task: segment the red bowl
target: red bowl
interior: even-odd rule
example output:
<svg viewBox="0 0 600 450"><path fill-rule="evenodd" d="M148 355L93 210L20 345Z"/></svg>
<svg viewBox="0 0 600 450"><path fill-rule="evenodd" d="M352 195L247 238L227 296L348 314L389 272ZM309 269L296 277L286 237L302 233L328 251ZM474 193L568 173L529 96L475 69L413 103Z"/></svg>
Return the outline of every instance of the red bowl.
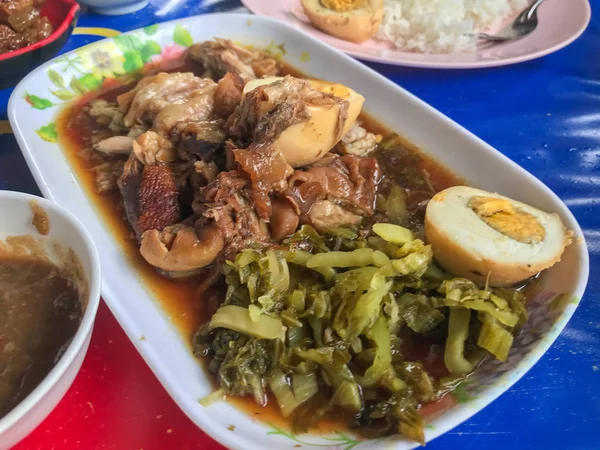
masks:
<svg viewBox="0 0 600 450"><path fill-rule="evenodd" d="M63 47L75 28L81 9L76 0L46 0L40 14L47 17L55 30L49 37L29 46L10 52L0 54L0 89L16 85L28 73L36 67L54 57Z"/></svg>

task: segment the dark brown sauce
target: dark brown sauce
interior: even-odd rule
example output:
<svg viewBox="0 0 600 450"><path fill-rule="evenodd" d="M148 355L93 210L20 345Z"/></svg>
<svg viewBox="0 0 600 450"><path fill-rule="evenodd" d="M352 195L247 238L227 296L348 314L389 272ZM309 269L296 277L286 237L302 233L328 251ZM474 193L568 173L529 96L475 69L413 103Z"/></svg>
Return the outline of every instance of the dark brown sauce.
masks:
<svg viewBox="0 0 600 450"><path fill-rule="evenodd" d="M274 427L282 429L291 429L290 421L282 416L275 397L269 394L267 404L263 407L256 403L252 397L228 397L227 402L242 410L250 417L261 423L266 423ZM311 429L311 433L319 433L323 434L343 431L348 429L348 421L346 417L340 418L327 417L319 421L314 429ZM339 413L344 413L340 409Z"/></svg>
<svg viewBox="0 0 600 450"><path fill-rule="evenodd" d="M103 195L97 194L95 190L95 173L93 169L96 164L93 160L81 158L80 154L89 144L89 136L85 132L91 132L91 128L87 126L76 116L79 110L77 106L63 112L57 121L62 148L77 176L79 183L92 200L104 222L111 231L114 239L127 256L141 277L144 285L162 305L169 318L181 333L186 341L191 343L191 337L196 330L206 319L200 312L200 302L196 292L199 282L198 278L179 280L168 279L162 276L144 260L138 251L138 247L129 225L122 212L122 204L119 192L113 192ZM109 91L113 96L118 93ZM104 96L110 98L111 94Z"/></svg>
<svg viewBox="0 0 600 450"><path fill-rule="evenodd" d="M56 267L50 262L31 257L8 255L0 255L0 419L22 400L41 382L56 363L77 331L82 315L82 308L79 298L79 293L70 280L63 278Z"/></svg>
<svg viewBox="0 0 600 450"><path fill-rule="evenodd" d="M140 256L137 244L122 211L121 197L118 192L100 196L95 190L95 175L93 168L97 164L85 149L90 147L90 141L94 128L94 122L80 113L82 107L94 98L102 98L109 101L114 101L117 95L127 90L128 86L112 84L99 91L87 95L61 113L57 124L62 148L81 185L95 205L102 219L141 277L144 284L159 302L174 325L191 348L191 338L200 325L210 320L206 308L197 292L203 276L182 280L174 280L163 277ZM395 163L405 162L413 165L420 170L426 170L433 188L436 192L447 187L465 183L447 169L406 141L399 138L405 150L406 159ZM251 416L274 425L289 427L289 422L281 416L275 401L270 401L266 408L259 406L250 398L230 398L231 402L245 411ZM361 124L371 132L385 136L392 133L368 114L364 113L360 116ZM324 432L347 428L343 421L326 420L319 423L319 429ZM304 74L292 67L284 65L282 73L307 78ZM153 68L174 71L192 70L191 67L175 63L170 65L169 70L162 67Z"/></svg>

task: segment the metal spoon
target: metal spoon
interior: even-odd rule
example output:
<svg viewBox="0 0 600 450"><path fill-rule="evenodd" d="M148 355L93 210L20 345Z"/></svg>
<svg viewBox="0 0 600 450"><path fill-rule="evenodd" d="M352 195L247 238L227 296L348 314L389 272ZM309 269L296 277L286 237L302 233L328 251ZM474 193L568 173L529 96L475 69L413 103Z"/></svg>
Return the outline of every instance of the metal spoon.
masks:
<svg viewBox="0 0 600 450"><path fill-rule="evenodd" d="M514 22L506 27L496 34L492 35L485 33L480 33L476 36L480 39L495 42L501 42L519 39L524 37L534 31L538 24L537 9L545 0L537 0L527 8L516 18Z"/></svg>

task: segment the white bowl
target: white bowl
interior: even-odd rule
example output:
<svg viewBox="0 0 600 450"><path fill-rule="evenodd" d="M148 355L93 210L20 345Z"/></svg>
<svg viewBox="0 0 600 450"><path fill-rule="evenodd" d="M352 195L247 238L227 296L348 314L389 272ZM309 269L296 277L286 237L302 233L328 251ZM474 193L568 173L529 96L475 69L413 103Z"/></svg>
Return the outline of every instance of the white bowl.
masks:
<svg viewBox="0 0 600 450"><path fill-rule="evenodd" d="M77 218L61 207L45 199L18 192L0 191L0 240L13 235L33 234L46 244L58 243L64 248L71 248L79 258L84 269L89 287L89 295L80 326L64 354L40 384L10 412L0 420L0 450L8 449L25 437L46 418L62 398L71 385L81 366L89 345L94 321L99 303L101 274L99 257L91 236ZM47 211L51 229L47 236L41 236L31 223L32 211L29 202L34 199ZM45 246L50 249L50 245Z"/></svg>

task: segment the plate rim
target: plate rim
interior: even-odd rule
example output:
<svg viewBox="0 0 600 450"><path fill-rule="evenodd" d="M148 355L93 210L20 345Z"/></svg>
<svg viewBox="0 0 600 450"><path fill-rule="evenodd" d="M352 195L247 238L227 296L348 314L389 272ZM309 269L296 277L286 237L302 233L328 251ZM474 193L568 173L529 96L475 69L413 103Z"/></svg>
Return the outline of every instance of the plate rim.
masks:
<svg viewBox="0 0 600 450"><path fill-rule="evenodd" d="M523 55L506 58L502 58L477 62L454 62L416 61L397 59L392 59L381 56L374 56L351 50L346 50L339 48L334 42L330 42L319 39L315 34L314 37L339 51L363 61L394 66L428 69L451 70L480 69L513 65L537 59L556 52L566 47L572 43L582 35L588 27L591 20L591 5L589 0L580 0L584 8L585 18L577 32L566 39L550 47ZM266 17L273 18L275 17L262 12L256 13L251 5L253 5L255 0L240 0L243 5L253 14L260 17ZM286 21L285 24L293 27L292 21Z"/></svg>

